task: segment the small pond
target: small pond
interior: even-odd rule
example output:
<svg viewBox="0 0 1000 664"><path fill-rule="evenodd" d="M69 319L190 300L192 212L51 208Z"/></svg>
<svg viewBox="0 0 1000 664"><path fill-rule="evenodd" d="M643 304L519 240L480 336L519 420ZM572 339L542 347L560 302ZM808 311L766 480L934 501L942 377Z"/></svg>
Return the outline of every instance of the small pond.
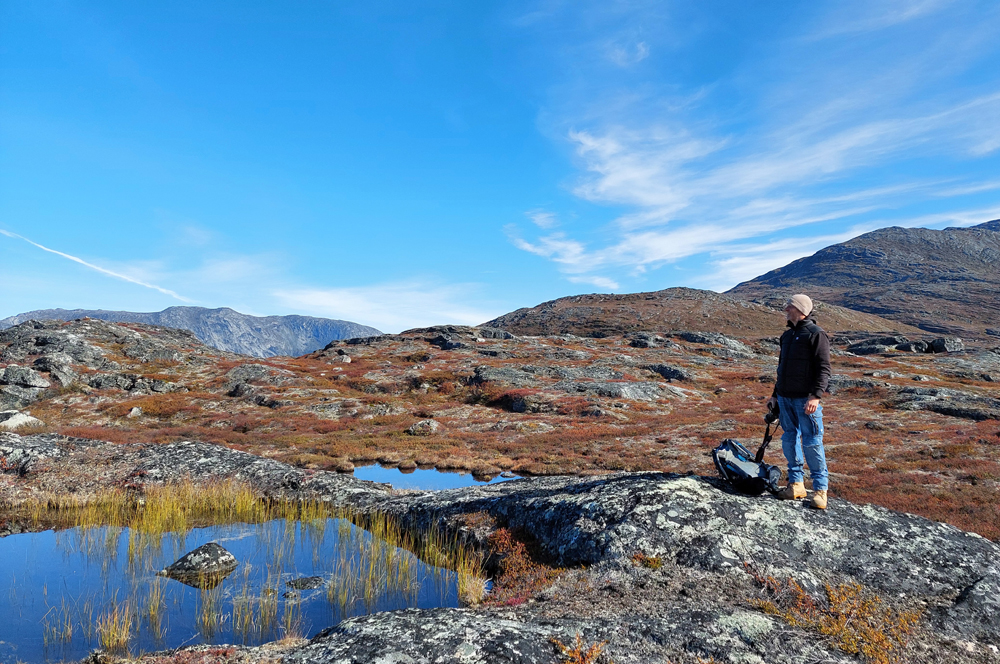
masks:
<svg viewBox="0 0 1000 664"><path fill-rule="evenodd" d="M403 471L395 467L383 467L379 465L358 466L354 470L354 476L360 479L390 484L397 489L441 490L489 484L505 481L514 477L505 478L498 476L490 480L478 480L471 473L463 472L445 472L434 469L419 469Z"/></svg>
<svg viewBox="0 0 1000 664"><path fill-rule="evenodd" d="M127 651L132 654L201 643L259 644L289 635L309 637L349 616L410 607L428 608L459 605L456 573L426 564L409 551L390 546L345 519L330 518L307 522L279 519L256 524L235 524L192 529L184 534L148 535L124 528L92 527L0 537L0 664L80 660L116 633L127 635ZM239 567L213 588L197 588L155 574L187 552L214 540L236 556ZM318 587L295 589L293 585Z"/></svg>

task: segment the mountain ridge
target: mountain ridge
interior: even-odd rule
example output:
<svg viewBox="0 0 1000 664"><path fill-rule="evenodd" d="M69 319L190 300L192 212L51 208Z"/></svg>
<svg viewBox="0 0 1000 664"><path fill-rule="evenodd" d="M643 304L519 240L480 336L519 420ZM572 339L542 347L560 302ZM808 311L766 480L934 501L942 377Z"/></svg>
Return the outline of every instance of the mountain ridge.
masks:
<svg viewBox="0 0 1000 664"><path fill-rule="evenodd" d="M1000 219L969 227L935 229L892 227L878 229L844 242L826 247L811 255L737 285L725 293L772 307L797 290L805 292L822 301L889 319L935 333L979 336L1000 326L1000 304L996 295L1000 287Z"/></svg>
<svg viewBox="0 0 1000 664"><path fill-rule="evenodd" d="M5 329L29 320L73 320L81 318L90 318L112 322L140 323L189 330L205 344L221 350L259 357L268 357L280 355L298 356L323 348L332 340L381 335L381 330L349 321L295 315L258 317L244 314L227 307L213 309L177 306L158 312L140 312L76 309L50 309L30 311L0 320L0 329Z"/></svg>

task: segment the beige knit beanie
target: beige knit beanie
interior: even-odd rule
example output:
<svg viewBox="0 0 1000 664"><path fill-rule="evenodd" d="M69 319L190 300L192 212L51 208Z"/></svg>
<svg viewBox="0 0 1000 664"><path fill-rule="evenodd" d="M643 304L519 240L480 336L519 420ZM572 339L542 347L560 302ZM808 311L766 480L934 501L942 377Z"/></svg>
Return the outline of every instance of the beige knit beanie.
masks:
<svg viewBox="0 0 1000 664"><path fill-rule="evenodd" d="M795 307L797 309L805 316L809 316L813 309L813 304L811 299L805 294L795 294L786 302L786 307L790 305Z"/></svg>

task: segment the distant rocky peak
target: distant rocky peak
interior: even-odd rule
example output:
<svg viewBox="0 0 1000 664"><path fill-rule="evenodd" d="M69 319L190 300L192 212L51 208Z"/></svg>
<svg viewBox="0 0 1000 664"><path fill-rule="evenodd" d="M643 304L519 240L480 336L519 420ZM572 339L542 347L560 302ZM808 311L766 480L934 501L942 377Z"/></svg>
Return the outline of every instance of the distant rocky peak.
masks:
<svg viewBox="0 0 1000 664"><path fill-rule="evenodd" d="M121 311L52 309L31 311L0 320L0 330L31 320L52 320L65 321L86 318L115 322L136 323L188 330L207 345L222 350L259 357L267 357L279 355L298 356L320 349L333 340L380 335L380 330L348 321L294 315L258 317L240 313L230 308L209 309L201 307L175 306L159 312L147 313Z"/></svg>

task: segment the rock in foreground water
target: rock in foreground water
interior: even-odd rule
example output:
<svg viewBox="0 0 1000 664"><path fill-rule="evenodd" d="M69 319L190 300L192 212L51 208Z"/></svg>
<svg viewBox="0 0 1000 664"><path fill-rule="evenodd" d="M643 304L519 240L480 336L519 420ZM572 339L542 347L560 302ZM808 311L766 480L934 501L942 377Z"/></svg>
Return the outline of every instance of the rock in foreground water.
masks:
<svg viewBox="0 0 1000 664"><path fill-rule="evenodd" d="M239 565L234 555L220 545L214 542L209 542L186 554L157 574L180 581L185 584L203 588L211 588L216 586Z"/></svg>

